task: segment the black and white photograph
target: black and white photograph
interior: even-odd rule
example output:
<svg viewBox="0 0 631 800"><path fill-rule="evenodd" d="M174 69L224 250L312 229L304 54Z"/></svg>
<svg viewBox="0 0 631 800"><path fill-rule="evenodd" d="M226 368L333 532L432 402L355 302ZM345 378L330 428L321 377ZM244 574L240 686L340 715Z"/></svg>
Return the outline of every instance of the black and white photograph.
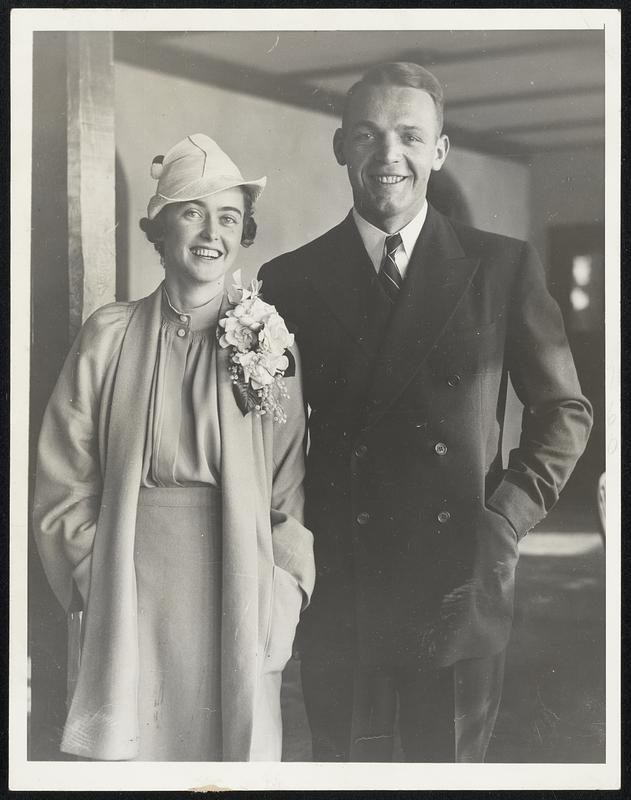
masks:
<svg viewBox="0 0 631 800"><path fill-rule="evenodd" d="M528 9L116 10L14 9L11 16L11 497L10 788L15 790L298 789L614 789L620 786L620 16L617 10Z"/></svg>

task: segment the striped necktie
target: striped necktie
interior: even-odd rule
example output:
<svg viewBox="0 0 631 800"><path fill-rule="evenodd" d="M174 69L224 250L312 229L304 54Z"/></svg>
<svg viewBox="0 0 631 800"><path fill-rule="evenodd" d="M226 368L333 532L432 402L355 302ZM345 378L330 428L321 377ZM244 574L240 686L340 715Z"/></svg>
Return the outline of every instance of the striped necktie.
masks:
<svg viewBox="0 0 631 800"><path fill-rule="evenodd" d="M394 302L396 299L403 280L395 261L395 256L398 249L402 244L402 240L400 232L386 237L385 243L386 251L379 273L379 278L384 289L390 300Z"/></svg>

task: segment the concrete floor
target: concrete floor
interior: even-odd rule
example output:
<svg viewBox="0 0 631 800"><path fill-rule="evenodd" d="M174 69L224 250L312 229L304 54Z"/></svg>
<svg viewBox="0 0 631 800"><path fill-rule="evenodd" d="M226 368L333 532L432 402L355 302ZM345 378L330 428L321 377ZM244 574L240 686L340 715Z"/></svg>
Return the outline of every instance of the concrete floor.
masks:
<svg viewBox="0 0 631 800"><path fill-rule="evenodd" d="M599 763L605 759L605 642L604 551L600 535L588 532L533 532L522 541L518 568L514 625L508 652L502 704L486 762L505 763ZM283 761L307 761L311 759L310 736L302 699L298 663L292 660L285 671L283 690L284 746Z"/></svg>
<svg viewBox="0 0 631 800"><path fill-rule="evenodd" d="M601 538L597 534L581 531L577 524L573 532L532 532L521 542L517 581L514 628L508 651L503 698L487 761L506 763L596 763L604 761L605 705L605 658L604 551ZM288 761L310 761L311 742L301 694L298 662L291 661L285 671L283 690L284 747L283 760ZM38 719L30 757L44 760L64 758L58 751L60 730L65 714L62 700L65 690L63 665L54 662L51 673L45 675L48 692L43 699L58 698L57 707L52 709L40 702L45 723Z"/></svg>

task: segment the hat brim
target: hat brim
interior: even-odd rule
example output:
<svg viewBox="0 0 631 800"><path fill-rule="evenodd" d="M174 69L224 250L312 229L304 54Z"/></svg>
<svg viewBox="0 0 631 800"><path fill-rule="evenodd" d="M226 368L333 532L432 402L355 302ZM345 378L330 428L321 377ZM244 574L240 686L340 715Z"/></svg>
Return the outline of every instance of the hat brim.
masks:
<svg viewBox="0 0 631 800"><path fill-rule="evenodd" d="M147 215L149 219L154 219L157 215L166 205L178 202L185 202L202 199L229 189L239 187L246 187L251 191L254 202L259 198L265 187L267 178L264 176L258 179L249 181L234 179L228 179L222 180L215 177L211 179L201 178L183 188L177 196L169 197L159 194L152 196L148 204Z"/></svg>

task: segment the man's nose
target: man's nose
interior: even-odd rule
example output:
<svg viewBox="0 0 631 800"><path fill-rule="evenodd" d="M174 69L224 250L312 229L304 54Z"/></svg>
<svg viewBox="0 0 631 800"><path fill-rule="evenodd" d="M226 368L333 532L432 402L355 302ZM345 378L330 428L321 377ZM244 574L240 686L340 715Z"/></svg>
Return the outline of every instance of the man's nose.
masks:
<svg viewBox="0 0 631 800"><path fill-rule="evenodd" d="M378 156L383 163L395 163L399 161L401 157L400 143L398 137L394 134L385 134L380 140L378 154Z"/></svg>

